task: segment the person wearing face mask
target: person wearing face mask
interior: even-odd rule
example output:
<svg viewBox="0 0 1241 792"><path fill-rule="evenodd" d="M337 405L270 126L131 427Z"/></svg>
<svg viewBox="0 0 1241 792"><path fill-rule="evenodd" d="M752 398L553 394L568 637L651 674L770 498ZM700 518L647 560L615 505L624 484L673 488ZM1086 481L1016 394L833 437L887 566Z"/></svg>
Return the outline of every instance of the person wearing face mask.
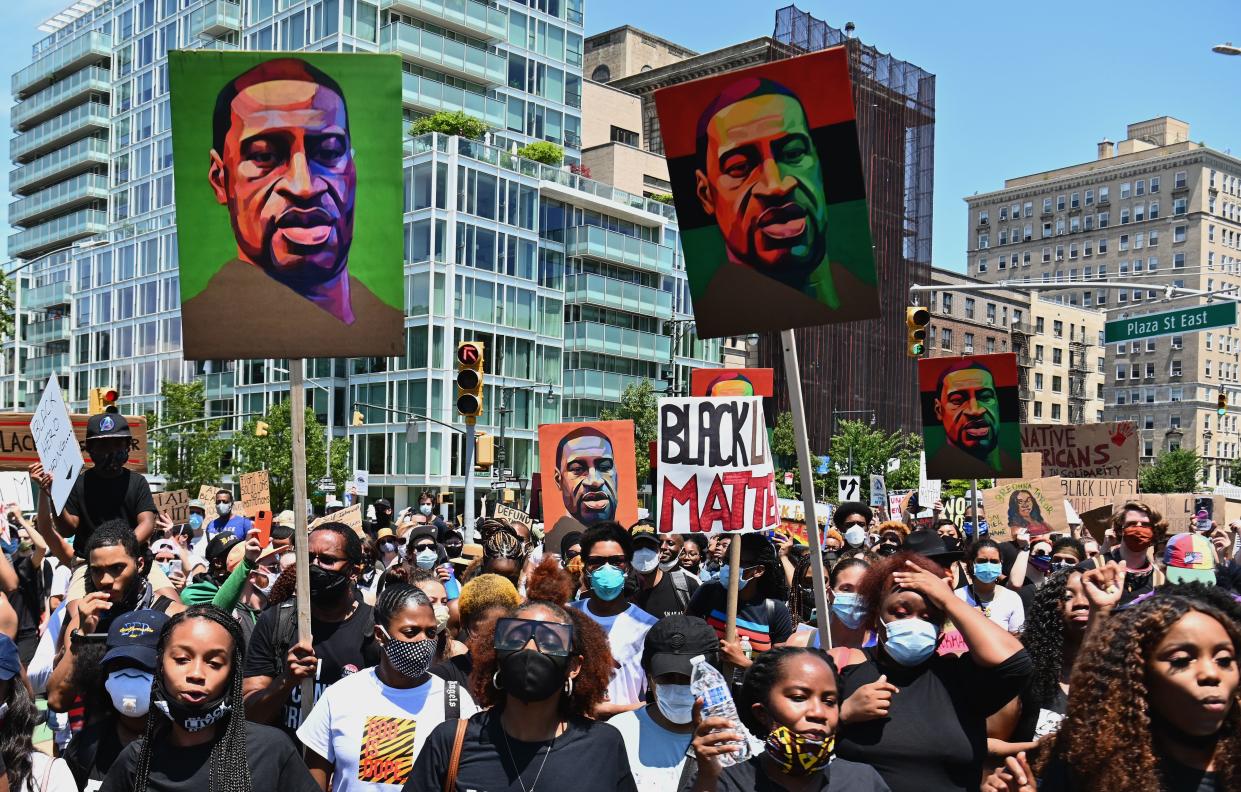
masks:
<svg viewBox="0 0 1241 792"><path fill-rule="evenodd" d="M1160 547L1164 543L1167 533L1167 521L1159 512L1145 502L1134 500L1126 503L1112 515L1110 526L1111 532L1120 539L1120 543L1110 551L1085 562L1082 569L1095 569L1105 567L1109 561L1121 564L1124 572L1120 604L1124 605L1164 584L1166 575L1154 564L1154 548Z"/></svg>
<svg viewBox="0 0 1241 792"><path fill-rule="evenodd" d="M206 511L206 505L201 499L191 499L188 504L188 520L184 529L189 532L184 543L192 552L200 556L205 550L207 539L205 527L207 522Z"/></svg>
<svg viewBox="0 0 1241 792"><path fill-rule="evenodd" d="M517 606L521 602L516 589L508 579L493 574L482 574L463 585L457 604L459 608L460 628L455 636L456 642L465 645L467 650L433 666L430 672L445 679L458 682L463 690L473 697L474 693L470 685L469 677L473 667L473 657L468 647L472 638L492 626L495 620Z"/></svg>
<svg viewBox="0 0 1241 792"><path fill-rule="evenodd" d="M430 599L418 588L400 583L386 587L375 604L374 636L382 651L378 665L347 676L328 687L296 734L306 749L306 762L315 781L324 792L394 792L407 781L413 762L435 727L444 722L471 716L476 710L472 700L456 682L449 682L430 673L442 632ZM398 748L396 752L376 751L371 747L380 741Z"/></svg>
<svg viewBox="0 0 1241 792"><path fill-rule="evenodd" d="M747 671L736 702L740 719L749 732L762 740L762 748L746 761L722 767L716 757L736 750L736 746L721 744L739 737L738 725L721 718L705 718L698 724L693 740L697 769L696 777L679 788L685 792L750 792L763 789L818 790L822 792L889 792L889 787L873 767L836 756L837 732L840 722L840 680L833 660L816 650L798 647L778 647L756 660Z"/></svg>
<svg viewBox="0 0 1241 792"><path fill-rule="evenodd" d="M631 529L633 556L632 565L641 587L632 602L657 619L685 612L691 598L700 584L677 566L677 555L683 543L679 536L671 535L658 536L652 525L637 523ZM665 568L665 556L670 559L671 565ZM666 541L669 546L666 550L663 545Z"/></svg>
<svg viewBox="0 0 1241 792"><path fill-rule="evenodd" d="M879 541L874 550L877 555L882 556L892 555L900 549L909 533L909 529L903 522L896 520L881 522L877 529Z"/></svg>
<svg viewBox="0 0 1241 792"><path fill-rule="evenodd" d="M690 689L693 658L701 654L714 666L719 667L719 643L714 631L701 619L684 615L673 615L661 619L647 634L642 651L642 667L648 678L648 704L638 709L620 714L607 721L621 732L628 750L633 777L639 792L663 792L677 789L687 764L694 764L686 755L693 733L694 696Z"/></svg>
<svg viewBox="0 0 1241 792"><path fill-rule="evenodd" d="M444 584L439 578L434 570L427 570L416 568L410 571L408 582L420 590L428 599L434 612L439 629L439 638L434 663L439 663L456 654L465 653L466 647L457 643L454 638L460 622L459 617L454 619Z"/></svg>
<svg viewBox="0 0 1241 792"><path fill-rule="evenodd" d="M219 489L215 496L215 507L216 516L206 525L206 533L208 540L221 533L231 533L239 539L244 539L248 532L253 526L251 521L245 516L234 513L235 505L231 491L226 489Z"/></svg>
<svg viewBox="0 0 1241 792"><path fill-rule="evenodd" d="M846 552L865 549L865 542L868 531L868 527L873 518L873 512L864 504L857 502L844 502L839 505L832 515L832 521L834 526L844 539Z"/></svg>
<svg viewBox="0 0 1241 792"><path fill-rule="evenodd" d="M258 529L252 529L243 543L230 534L219 534L213 538L209 546L209 552L214 552L208 578L187 586L182 593L182 602L187 605L209 603L223 611L231 614L238 620L248 645L260 613L265 606L272 586L279 573L276 556L279 551L271 547L264 549L258 543Z"/></svg>
<svg viewBox="0 0 1241 792"><path fill-rule="evenodd" d="M373 519L367 521L367 534L373 538L377 538L378 532L386 528L391 529L392 525L393 511L393 507L390 501L384 498L375 501L372 506L374 516Z"/></svg>
<svg viewBox="0 0 1241 792"><path fill-rule="evenodd" d="M277 726L293 738L300 719L302 678L314 678L316 699L331 684L358 669L376 665L380 653L374 637L373 607L364 603L355 585L363 559L361 541L353 530L341 522L323 523L309 534L311 642L297 641L295 597L261 613L246 654L244 673L245 708L248 719Z"/></svg>
<svg viewBox="0 0 1241 792"><path fill-rule="evenodd" d="M404 541L397 538L392 528L386 527L378 530L376 534L375 543L376 562L385 572L401 561L400 549Z"/></svg>
<svg viewBox="0 0 1241 792"><path fill-rule="evenodd" d="M1014 635L1019 635L1025 623L1025 609L1020 596L1015 592L997 583L1003 575L999 543L987 538L980 538L971 545L966 556L969 572L969 582L954 592L958 597L998 625Z"/></svg>
<svg viewBox="0 0 1241 792"><path fill-rule="evenodd" d="M437 541L442 541L453 529L436 511L436 495L429 491L423 491L419 497L416 512L429 525L435 528L437 533Z"/></svg>
<svg viewBox="0 0 1241 792"><path fill-rule="evenodd" d="M0 634L0 778L4 783L4 788L19 792L76 792L78 787L64 759L56 759L35 749L32 738L39 716L39 711L24 679L16 645L9 636Z"/></svg>
<svg viewBox="0 0 1241 792"><path fill-rule="evenodd" d="M108 632L104 654L90 674L94 695L86 695L86 724L71 739L63 755L79 787L83 789L94 788L103 781L120 752L146 732L153 677L156 667L156 649L160 633L169 618L165 613L147 609L132 612L114 621Z"/></svg>
<svg viewBox="0 0 1241 792"><path fill-rule="evenodd" d="M829 627L831 631L833 656L843 663L848 659L847 649L875 645L875 635L863 626L864 608L858 597L857 589L870 564L862 558L853 557L842 560L832 567L828 577L830 618ZM816 613L814 620L809 619L815 607L813 591L813 579L808 556L798 562L794 578L796 585L791 587L790 610L799 622L798 631L787 641L788 645L821 649Z"/></svg>

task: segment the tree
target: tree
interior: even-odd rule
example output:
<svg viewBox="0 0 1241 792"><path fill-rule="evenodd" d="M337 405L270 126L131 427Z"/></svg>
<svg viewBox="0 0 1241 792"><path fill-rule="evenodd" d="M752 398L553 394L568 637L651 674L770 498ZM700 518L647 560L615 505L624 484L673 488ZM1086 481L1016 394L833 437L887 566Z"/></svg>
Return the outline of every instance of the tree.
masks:
<svg viewBox="0 0 1241 792"><path fill-rule="evenodd" d="M861 492L859 500L868 503L870 487L869 475L885 475L885 486L890 490L917 487L921 439L919 435L897 432L890 433L872 426L868 422L847 420L841 422L830 444L830 478L851 474L860 476ZM899 460L899 466L889 474L887 468L889 459ZM826 491L834 501L836 488L830 485Z"/></svg>
<svg viewBox="0 0 1241 792"><path fill-rule="evenodd" d="M600 416L602 420L632 420L635 428L634 446L635 450L637 481L639 485L647 481L650 470L648 448L650 443L656 441L658 436L658 424L657 401L651 382L644 380L627 386L622 394L620 402L617 407L603 410Z"/></svg>
<svg viewBox="0 0 1241 792"><path fill-rule="evenodd" d="M1229 483L1234 485L1241 486L1241 458L1234 459L1230 465L1228 476Z"/></svg>
<svg viewBox="0 0 1241 792"><path fill-rule="evenodd" d="M546 141L537 141L521 147L516 151L516 155L523 158L533 160L551 166L560 166L564 159L564 151L559 145Z"/></svg>
<svg viewBox="0 0 1241 792"><path fill-rule="evenodd" d="M1204 468L1202 460L1194 451L1186 449L1178 449L1164 452L1155 460L1154 464L1143 467L1139 472L1139 491L1151 493L1189 493L1196 492L1202 484Z"/></svg>
<svg viewBox="0 0 1241 792"><path fill-rule="evenodd" d="M227 468L227 459L230 449L229 441L220 434L224 425L218 420L205 420L205 384L201 379L186 383L164 381L161 386L161 395L164 399L162 416L148 413L147 417L152 446L153 468L166 478L168 490L187 489L195 496L199 485L220 483ZM191 421L198 421L160 431L153 431L161 427Z"/></svg>
<svg viewBox="0 0 1241 792"><path fill-rule="evenodd" d="M653 194L649 196L650 199L664 204L672 205L674 201L673 195L664 193L659 194Z"/></svg>
<svg viewBox="0 0 1241 792"><path fill-rule="evenodd" d="M461 111L441 111L431 115L418 118L411 123L409 130L410 136L418 136L432 132L436 132L447 135L456 135L473 139L482 139L491 128L486 123Z"/></svg>
<svg viewBox="0 0 1241 792"><path fill-rule="evenodd" d="M269 473L272 510L276 512L292 507L293 502L291 413L289 400L274 406L264 415L245 424L235 440L239 455L237 473L266 469ZM313 410L307 408L305 418L306 467L308 491L314 490L314 483L323 478L327 470L325 429L318 421ZM331 446L331 478L340 493L350 477L349 462L349 441L336 439ZM256 423L260 420L268 424L268 434L261 437L255 435ZM316 506L322 506L324 499L322 495L311 495Z"/></svg>
<svg viewBox="0 0 1241 792"><path fill-rule="evenodd" d="M7 278L0 278L0 338L11 337L14 332L15 325L14 318L15 314L14 287L13 279Z"/></svg>

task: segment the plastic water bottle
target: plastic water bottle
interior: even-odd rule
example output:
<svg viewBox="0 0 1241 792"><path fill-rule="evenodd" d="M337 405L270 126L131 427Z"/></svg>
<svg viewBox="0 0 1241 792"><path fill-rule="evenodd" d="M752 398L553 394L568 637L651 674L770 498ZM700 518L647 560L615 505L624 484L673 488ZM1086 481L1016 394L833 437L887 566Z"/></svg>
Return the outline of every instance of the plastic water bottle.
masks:
<svg viewBox="0 0 1241 792"><path fill-rule="evenodd" d="M747 659L752 660L753 658L753 648L748 636L743 636L740 640L740 647Z"/></svg>
<svg viewBox="0 0 1241 792"><path fill-rule="evenodd" d="M699 655L692 659L691 691L696 698L700 698L703 703L701 714L704 719L710 717L725 718L734 724L734 729L743 734L743 739L730 744L737 746L738 752L719 755L720 765L726 766L745 761L750 758L750 749L748 743L744 738L744 730L725 678L723 674L707 662L705 656Z"/></svg>

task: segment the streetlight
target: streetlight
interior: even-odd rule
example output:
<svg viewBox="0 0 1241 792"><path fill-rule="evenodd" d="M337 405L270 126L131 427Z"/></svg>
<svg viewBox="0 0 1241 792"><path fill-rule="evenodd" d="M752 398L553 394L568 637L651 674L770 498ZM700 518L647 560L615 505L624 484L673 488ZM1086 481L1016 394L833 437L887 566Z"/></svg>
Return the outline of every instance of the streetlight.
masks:
<svg viewBox="0 0 1241 792"><path fill-rule="evenodd" d="M1218 54L1236 56L1241 54L1241 47L1234 46L1231 42L1224 42L1226 43L1216 45L1212 47L1212 51Z"/></svg>

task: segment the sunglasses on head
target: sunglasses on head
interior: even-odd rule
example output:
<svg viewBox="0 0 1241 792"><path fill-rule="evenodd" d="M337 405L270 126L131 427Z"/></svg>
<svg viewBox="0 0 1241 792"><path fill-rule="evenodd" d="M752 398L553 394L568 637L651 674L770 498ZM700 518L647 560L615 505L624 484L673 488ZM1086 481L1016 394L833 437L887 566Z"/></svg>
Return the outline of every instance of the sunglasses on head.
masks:
<svg viewBox="0 0 1241 792"><path fill-rule="evenodd" d="M546 655L567 656L571 654L573 649L573 625L509 617L497 619L495 630L494 647L497 651L515 652L524 649L529 641L533 638L538 651Z"/></svg>

